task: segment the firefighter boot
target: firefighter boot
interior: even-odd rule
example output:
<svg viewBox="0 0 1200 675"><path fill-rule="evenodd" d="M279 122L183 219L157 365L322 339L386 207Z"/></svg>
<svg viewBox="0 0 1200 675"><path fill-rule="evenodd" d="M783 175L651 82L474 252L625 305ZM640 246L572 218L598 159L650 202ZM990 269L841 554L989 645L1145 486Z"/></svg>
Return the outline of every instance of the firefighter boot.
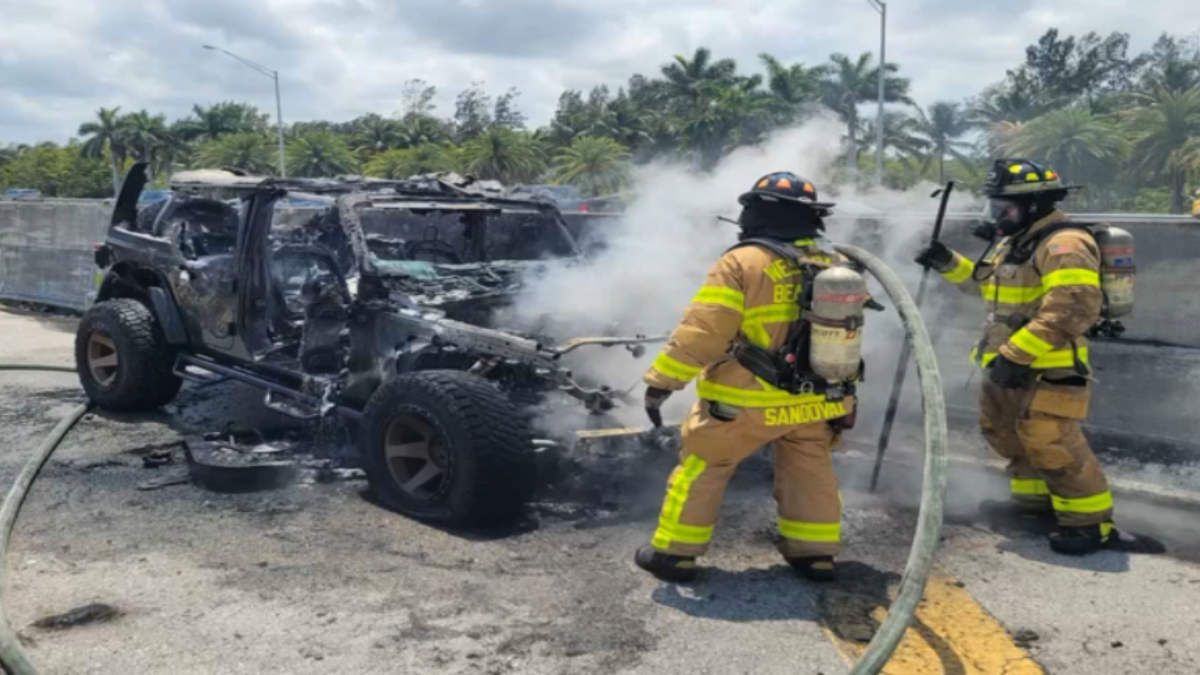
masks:
<svg viewBox="0 0 1200 675"><path fill-rule="evenodd" d="M801 575L809 580L819 582L829 582L837 579L837 570L832 556L811 556L807 557L786 557L787 562Z"/></svg>
<svg viewBox="0 0 1200 675"><path fill-rule="evenodd" d="M689 582L695 579L697 575L697 570L694 557L673 555L659 551L651 546L645 546L638 549L635 555L635 563L641 568L663 581L674 582Z"/></svg>
<svg viewBox="0 0 1200 675"><path fill-rule="evenodd" d="M1052 550L1061 554L1082 556L1097 552L1108 545L1110 541L1120 537L1110 523L1082 526L1059 526L1058 530L1049 535L1049 544Z"/></svg>

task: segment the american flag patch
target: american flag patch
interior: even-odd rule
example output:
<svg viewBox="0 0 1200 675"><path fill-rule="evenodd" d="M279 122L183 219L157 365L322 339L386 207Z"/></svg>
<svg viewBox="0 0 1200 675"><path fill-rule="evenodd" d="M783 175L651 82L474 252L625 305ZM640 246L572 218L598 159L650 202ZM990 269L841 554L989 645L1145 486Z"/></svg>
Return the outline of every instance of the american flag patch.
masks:
<svg viewBox="0 0 1200 675"><path fill-rule="evenodd" d="M1048 248L1048 252L1053 255L1061 254L1069 252L1064 246L1060 244L1051 244Z"/></svg>

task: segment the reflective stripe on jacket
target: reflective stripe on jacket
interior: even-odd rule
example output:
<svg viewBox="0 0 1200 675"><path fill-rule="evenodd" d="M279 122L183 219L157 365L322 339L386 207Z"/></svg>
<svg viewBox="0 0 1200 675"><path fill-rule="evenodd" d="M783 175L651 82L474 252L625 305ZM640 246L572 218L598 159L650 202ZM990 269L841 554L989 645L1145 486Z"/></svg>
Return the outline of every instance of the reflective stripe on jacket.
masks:
<svg viewBox="0 0 1200 675"><path fill-rule="evenodd" d="M979 293L985 301L988 313L983 336L970 358L982 367L987 367L1000 353L1012 361L1045 371L1063 370L1062 376L1077 374L1075 364L1088 364L1088 346L1084 334L1099 320L1103 298L1100 285L1100 254L1094 239L1088 232L1078 229L1067 229L1056 232L1039 243L1033 255L1022 264L1005 263L1004 259L1017 241L1012 238L1001 239L992 254L977 267L968 259L955 252L953 264L942 275L966 293ZM1066 213L1057 210L1032 226L1018 241L1027 243L1041 230L1068 220Z"/></svg>
<svg viewBox="0 0 1200 675"><path fill-rule="evenodd" d="M710 270L704 284L693 298L671 338L643 379L648 385L670 390L681 390L698 376L697 393L700 398L746 408L779 408L797 406L794 418L812 422L847 415L849 402L827 405L823 394L792 394L774 387L753 375L728 355L735 340L742 339L762 348L777 349L784 343L790 326L801 317L797 299L802 291L802 271L790 261L762 247L749 246L728 251ZM809 259L827 264L833 262L833 256L817 247L813 239L794 242Z"/></svg>

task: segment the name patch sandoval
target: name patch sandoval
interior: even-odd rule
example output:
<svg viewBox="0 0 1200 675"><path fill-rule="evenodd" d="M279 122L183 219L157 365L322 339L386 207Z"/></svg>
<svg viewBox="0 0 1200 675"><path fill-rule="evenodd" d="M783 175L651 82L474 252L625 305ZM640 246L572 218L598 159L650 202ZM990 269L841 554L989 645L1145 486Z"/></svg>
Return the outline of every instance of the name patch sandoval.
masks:
<svg viewBox="0 0 1200 675"><path fill-rule="evenodd" d="M765 425L770 426L776 426L813 423L844 416L848 414L844 402L818 402L806 404L765 409Z"/></svg>

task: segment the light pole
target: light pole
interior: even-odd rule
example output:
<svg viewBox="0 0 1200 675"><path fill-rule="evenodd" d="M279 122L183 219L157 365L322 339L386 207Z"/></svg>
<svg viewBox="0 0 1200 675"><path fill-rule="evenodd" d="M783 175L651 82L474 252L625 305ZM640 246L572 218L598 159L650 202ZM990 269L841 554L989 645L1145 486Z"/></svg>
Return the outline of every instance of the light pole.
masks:
<svg viewBox="0 0 1200 675"><path fill-rule="evenodd" d="M878 110L876 122L876 173L875 180L876 186L883 186L884 165L884 113L886 70L886 38L887 16L887 3L883 0L867 0L881 16L880 57L878 87Z"/></svg>
<svg viewBox="0 0 1200 675"><path fill-rule="evenodd" d="M279 177L286 177L286 160L279 77L278 70L273 70L225 50L211 45L202 45L205 50L219 51L256 71L274 80L275 93L277 108L277 119L279 154Z"/></svg>

